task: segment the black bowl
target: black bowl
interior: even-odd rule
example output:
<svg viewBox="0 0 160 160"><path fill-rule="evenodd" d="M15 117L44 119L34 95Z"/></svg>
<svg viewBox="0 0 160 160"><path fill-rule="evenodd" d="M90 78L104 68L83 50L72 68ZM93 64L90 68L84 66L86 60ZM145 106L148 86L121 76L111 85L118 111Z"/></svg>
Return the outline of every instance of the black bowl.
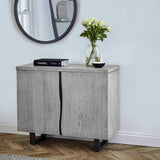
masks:
<svg viewBox="0 0 160 160"><path fill-rule="evenodd" d="M105 64L105 62L94 62L92 63L94 67L98 68L102 68Z"/></svg>

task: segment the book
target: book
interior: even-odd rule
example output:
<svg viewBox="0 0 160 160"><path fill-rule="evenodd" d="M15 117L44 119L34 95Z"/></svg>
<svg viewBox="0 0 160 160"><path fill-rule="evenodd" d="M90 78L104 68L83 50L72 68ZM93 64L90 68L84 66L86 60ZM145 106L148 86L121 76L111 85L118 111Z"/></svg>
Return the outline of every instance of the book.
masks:
<svg viewBox="0 0 160 160"><path fill-rule="evenodd" d="M40 59L34 60L33 64L35 65L33 66L56 66L54 67L58 66L60 67L67 66L69 63L69 59L52 59L47 58L43 59Z"/></svg>

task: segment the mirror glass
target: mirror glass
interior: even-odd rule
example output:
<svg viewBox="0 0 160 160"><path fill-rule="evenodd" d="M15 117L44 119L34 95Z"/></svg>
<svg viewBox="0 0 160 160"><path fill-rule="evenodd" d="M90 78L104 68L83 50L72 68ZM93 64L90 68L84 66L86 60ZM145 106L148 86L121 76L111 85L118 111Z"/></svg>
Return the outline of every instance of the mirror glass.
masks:
<svg viewBox="0 0 160 160"><path fill-rule="evenodd" d="M74 23L75 22L77 9L76 4L76 0L16 0L15 9L16 19L19 26L23 33L29 38L35 41L40 42L52 42L57 41L63 38L71 29Z"/></svg>

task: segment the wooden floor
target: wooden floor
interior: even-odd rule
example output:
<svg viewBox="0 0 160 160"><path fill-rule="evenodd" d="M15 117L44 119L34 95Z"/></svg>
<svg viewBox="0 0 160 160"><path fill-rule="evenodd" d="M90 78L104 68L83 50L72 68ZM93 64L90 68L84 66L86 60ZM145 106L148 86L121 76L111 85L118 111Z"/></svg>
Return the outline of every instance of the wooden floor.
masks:
<svg viewBox="0 0 160 160"><path fill-rule="evenodd" d="M72 140L57 139L53 138L48 138L37 145L34 146L29 144L29 138L28 136L18 135L4 134L0 134L0 154L5 154L24 155L36 157L47 158L58 160L160 160L160 148L146 147L128 145L114 144L109 144L99 153L93 151L93 142L89 142Z"/></svg>

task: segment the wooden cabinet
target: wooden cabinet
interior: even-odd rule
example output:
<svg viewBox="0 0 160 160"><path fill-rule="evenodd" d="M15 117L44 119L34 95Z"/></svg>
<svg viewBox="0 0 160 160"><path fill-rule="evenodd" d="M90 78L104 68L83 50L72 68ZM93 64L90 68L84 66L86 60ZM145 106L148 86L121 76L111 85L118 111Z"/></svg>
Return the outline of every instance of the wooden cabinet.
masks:
<svg viewBox="0 0 160 160"><path fill-rule="evenodd" d="M62 78L63 98L62 127L62 131L65 136L69 136L89 138L98 139L107 139L108 128L107 127L107 101L108 97L107 88L108 90L107 83L107 74L91 73L64 72Z"/></svg>
<svg viewBox="0 0 160 160"><path fill-rule="evenodd" d="M36 67L31 64L20 66L17 67L17 83L18 105L18 130L32 133L32 138L34 133L48 134L55 135L80 138L95 139L95 143L101 144L99 140L109 140L119 129L119 66L112 65L99 69L87 67L83 65L70 65L66 67Z"/></svg>
<svg viewBox="0 0 160 160"><path fill-rule="evenodd" d="M60 112L59 89L59 73L57 72L52 72L36 71L28 70L24 71L22 70L18 70L17 74L18 80L17 78L18 84L18 130L21 131L32 132L49 134L53 134L58 135L59 133L59 118Z"/></svg>

